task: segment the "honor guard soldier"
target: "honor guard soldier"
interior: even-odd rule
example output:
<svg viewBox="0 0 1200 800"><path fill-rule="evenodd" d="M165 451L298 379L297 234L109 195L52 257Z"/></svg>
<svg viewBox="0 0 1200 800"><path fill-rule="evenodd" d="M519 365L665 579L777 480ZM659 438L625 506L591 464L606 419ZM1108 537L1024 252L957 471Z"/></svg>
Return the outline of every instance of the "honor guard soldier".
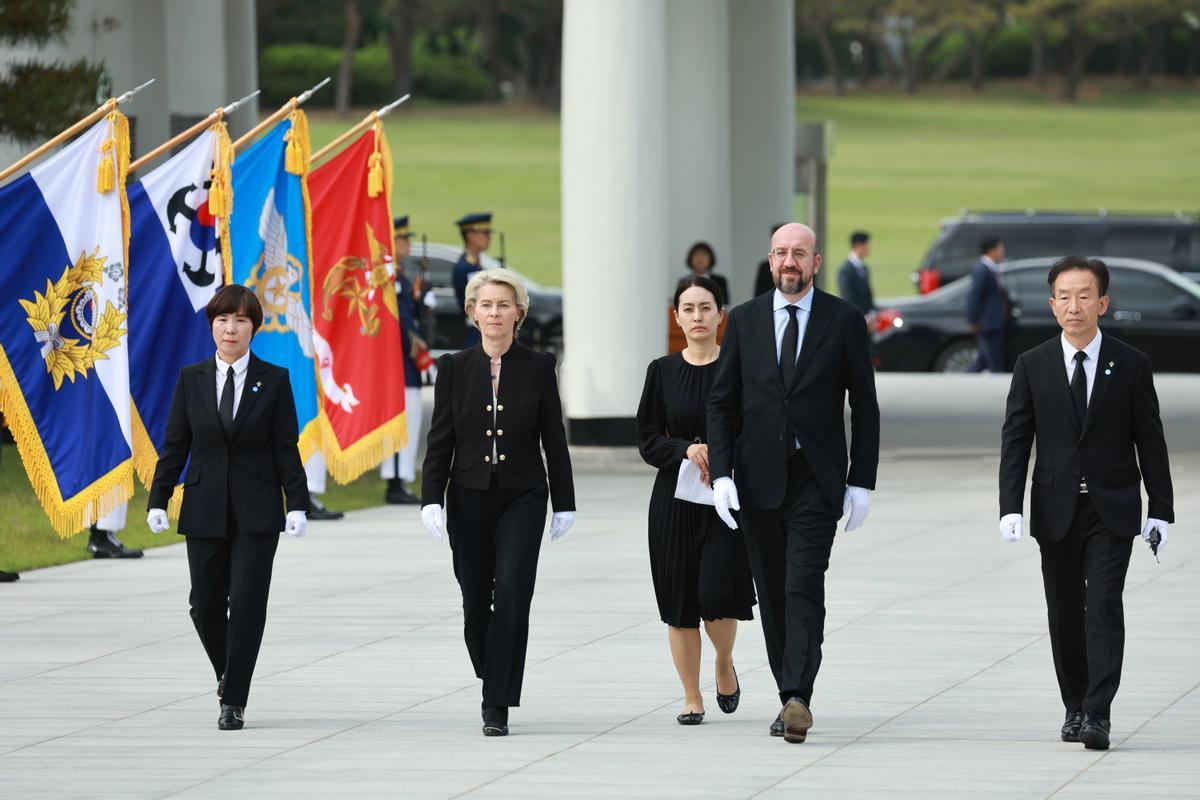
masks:
<svg viewBox="0 0 1200 800"><path fill-rule="evenodd" d="M428 361L428 345L420 335L417 323L417 309L413 283L406 273L404 261L410 254L412 234L408 214L393 219L395 284L400 325L405 393L405 415L409 442L400 452L384 460L381 466L381 476L388 481L384 501L390 504L420 504L420 499L406 487L405 483L415 481L415 461L419 440L422 412L421 395L422 375L417 360Z"/></svg>
<svg viewBox="0 0 1200 800"><path fill-rule="evenodd" d="M453 282L457 303L457 308L461 313L465 306L467 284L473 274L481 269L480 254L488 249L490 245L492 229L492 212L476 212L467 214L456 221L463 241L464 251L453 269ZM479 329L467 324L464 336L463 348L467 348L476 345L480 340Z"/></svg>

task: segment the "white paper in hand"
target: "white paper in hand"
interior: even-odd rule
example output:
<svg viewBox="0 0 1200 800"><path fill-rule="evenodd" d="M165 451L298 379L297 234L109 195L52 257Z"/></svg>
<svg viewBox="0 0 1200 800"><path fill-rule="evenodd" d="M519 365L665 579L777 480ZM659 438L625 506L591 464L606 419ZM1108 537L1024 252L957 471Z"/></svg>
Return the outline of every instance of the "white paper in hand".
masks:
<svg viewBox="0 0 1200 800"><path fill-rule="evenodd" d="M710 506L714 506L714 495L711 485L706 485L702 479L700 468L690 460L684 459L681 463L678 474L674 498L688 502Z"/></svg>

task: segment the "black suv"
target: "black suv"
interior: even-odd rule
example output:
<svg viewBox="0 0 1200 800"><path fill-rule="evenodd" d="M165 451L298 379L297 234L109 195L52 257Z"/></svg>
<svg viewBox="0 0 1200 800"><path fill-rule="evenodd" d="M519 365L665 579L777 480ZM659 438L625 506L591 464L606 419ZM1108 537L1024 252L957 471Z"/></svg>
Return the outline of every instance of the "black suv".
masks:
<svg viewBox="0 0 1200 800"><path fill-rule="evenodd" d="M1103 210L1096 212L1051 212L1030 210L1023 212L962 212L959 216L941 219L940 232L914 275L919 291L924 294L968 274L979 258L981 241L990 236L998 237L1004 242L1007 260L1086 253L1102 258L1125 257L1151 261L1165 265L1194 280L1200 281L1200 217L1179 212L1172 215L1111 214Z"/></svg>
<svg viewBox="0 0 1200 800"><path fill-rule="evenodd" d="M430 347L437 351L461 349L466 325L464 311L459 308L452 284L452 269L464 250L460 246L428 242L426 248L428 281L433 288L434 308L422 310L425 332L430 338ZM562 294L560 289L542 286L513 270L524 282L529 294L530 304L528 317L517 334L522 343L533 348L562 354ZM412 252L404 261L405 274L413 281L421 272L421 257L422 245L418 241L413 243ZM501 263L485 253L480 256L483 268L499 268Z"/></svg>

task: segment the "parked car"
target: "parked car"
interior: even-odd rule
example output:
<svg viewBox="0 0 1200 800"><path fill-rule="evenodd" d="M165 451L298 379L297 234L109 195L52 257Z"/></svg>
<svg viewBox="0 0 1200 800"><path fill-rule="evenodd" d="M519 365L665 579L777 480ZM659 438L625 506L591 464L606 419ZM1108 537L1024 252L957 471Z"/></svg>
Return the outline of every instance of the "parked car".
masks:
<svg viewBox="0 0 1200 800"><path fill-rule="evenodd" d="M452 280L452 269L464 250L461 246L429 242L424 248L427 260L426 275L437 303L431 313L422 314L426 332L431 338L430 345L433 350L456 350L461 348L465 332L465 318L455 296ZM562 294L560 289L542 286L514 270L510 270L524 281L530 296L529 316L519 331L519 341L535 349L562 352ZM412 280L421 274L422 245L414 241L413 252L403 260L405 272ZM501 268L500 262L485 253L480 257L483 268Z"/></svg>
<svg viewBox="0 0 1200 800"><path fill-rule="evenodd" d="M967 275L980 256L980 242L990 235L1004 240L1007 258L1059 257L1071 253L1090 253L1102 258L1118 257L1148 260L1168 266L1200 282L1200 216L1183 214L1148 215L1035 211L1031 209L1025 212L962 212L959 216L941 219L940 232L922 261L914 278L922 294Z"/></svg>
<svg viewBox="0 0 1200 800"><path fill-rule="evenodd" d="M1108 258L1110 303L1107 313L1100 318L1100 329L1149 354L1156 372L1200 372L1200 285L1161 264L1126 258ZM958 280L925 296L878 301L879 311L873 329L876 369L890 371L966 372L977 356L974 338L967 326L965 314L970 277ZM1012 304L1014 320L1006 339L1006 368L1010 370L1018 355L1061 332L1049 306L1048 272L1055 259L1037 258L1001 263L1001 273Z"/></svg>

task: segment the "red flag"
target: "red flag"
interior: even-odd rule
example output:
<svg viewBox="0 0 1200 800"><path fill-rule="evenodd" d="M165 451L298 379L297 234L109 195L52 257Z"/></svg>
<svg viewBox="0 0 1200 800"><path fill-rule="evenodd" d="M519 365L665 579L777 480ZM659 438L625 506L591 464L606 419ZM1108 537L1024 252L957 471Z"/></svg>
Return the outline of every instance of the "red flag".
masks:
<svg viewBox="0 0 1200 800"><path fill-rule="evenodd" d="M307 177L312 209L312 253L314 346L320 375L322 447L330 473L339 483L348 483L400 449L406 442L403 365L394 279L390 273L393 249L389 193L391 184L390 153L379 122L349 146Z"/></svg>

